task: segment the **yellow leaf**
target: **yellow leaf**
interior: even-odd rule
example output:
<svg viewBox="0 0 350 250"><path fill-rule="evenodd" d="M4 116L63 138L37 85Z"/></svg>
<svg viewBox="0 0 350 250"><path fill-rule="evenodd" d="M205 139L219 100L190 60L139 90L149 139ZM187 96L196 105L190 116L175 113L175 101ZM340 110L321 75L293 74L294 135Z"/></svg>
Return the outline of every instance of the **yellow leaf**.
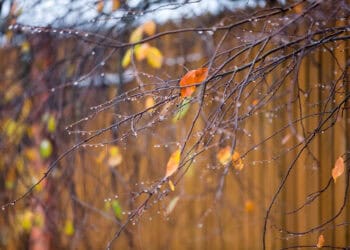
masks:
<svg viewBox="0 0 350 250"><path fill-rule="evenodd" d="M151 46L147 43L146 43L139 45L135 46L134 52L135 50L135 56L137 61L141 61L147 57L148 50L150 47Z"/></svg>
<svg viewBox="0 0 350 250"><path fill-rule="evenodd" d="M252 213L254 210L254 205L253 201L249 200L248 199L245 203L245 212L250 213Z"/></svg>
<svg viewBox="0 0 350 250"><path fill-rule="evenodd" d="M221 148L218 152L216 156L219 162L223 165L225 165L230 162L231 158L231 150L229 146L224 147L226 148Z"/></svg>
<svg viewBox="0 0 350 250"><path fill-rule="evenodd" d="M112 11L113 11L117 10L120 6L120 1L118 0L113 0L112 3Z"/></svg>
<svg viewBox="0 0 350 250"><path fill-rule="evenodd" d="M167 216L173 211L179 200L179 197L178 196L174 198L170 201L168 206L165 212L165 213Z"/></svg>
<svg viewBox="0 0 350 250"><path fill-rule="evenodd" d="M208 73L208 68L198 68L198 69L187 72L181 79L179 84L180 86L181 87L187 86L203 82L207 77ZM181 88L180 93L180 96L184 98L185 97L189 97L193 94L196 89L196 86L192 86L185 88Z"/></svg>
<svg viewBox="0 0 350 250"><path fill-rule="evenodd" d="M132 51L131 49L128 49L124 55L123 60L122 58L122 63L121 63L123 68L125 68L129 65L131 61Z"/></svg>
<svg viewBox="0 0 350 250"><path fill-rule="evenodd" d="M24 54L30 52L30 44L26 39L21 45L21 53Z"/></svg>
<svg viewBox="0 0 350 250"><path fill-rule="evenodd" d="M175 151L174 151L170 157L168 162L167 164L165 178L169 177L170 176L175 173L179 166L180 158L181 151L179 149Z"/></svg>
<svg viewBox="0 0 350 250"><path fill-rule="evenodd" d="M145 109L148 109L152 107L155 105L155 102L153 97L150 96L146 98L145 103ZM153 111L150 109L149 112Z"/></svg>
<svg viewBox="0 0 350 250"><path fill-rule="evenodd" d="M24 231L30 231L30 230L32 227L32 220L34 215L33 215L32 211L28 210L24 210L26 211L22 214L20 221L21 219L21 226Z"/></svg>
<svg viewBox="0 0 350 250"><path fill-rule="evenodd" d="M111 146L109 149L109 154L108 163L109 167L115 167L121 164L122 160L123 159L118 146Z"/></svg>
<svg viewBox="0 0 350 250"><path fill-rule="evenodd" d="M142 38L143 29L141 25L140 27L137 28L131 33L129 41L130 43L134 43L139 42Z"/></svg>
<svg viewBox="0 0 350 250"><path fill-rule="evenodd" d="M48 118L47 123L47 131L51 133L54 133L56 129L56 121L54 116L52 115L51 114Z"/></svg>
<svg viewBox="0 0 350 250"><path fill-rule="evenodd" d="M319 235L317 244L317 248L322 248L324 246L325 240L323 234Z"/></svg>
<svg viewBox="0 0 350 250"><path fill-rule="evenodd" d="M150 36L154 34L155 34L156 29L156 25L154 21L150 20L143 24L143 29L146 34Z"/></svg>
<svg viewBox="0 0 350 250"><path fill-rule="evenodd" d="M232 159L233 165L236 170L242 170L244 166L244 165L239 153L236 151L235 150L232 156Z"/></svg>
<svg viewBox="0 0 350 250"><path fill-rule="evenodd" d="M73 235L75 230L74 229L74 225L72 221L70 220L66 220L65 223L64 230L64 234L68 235L69 236Z"/></svg>
<svg viewBox="0 0 350 250"><path fill-rule="evenodd" d="M344 172L345 167L344 166L344 161L342 157L339 157L336 161L334 168L332 170L332 176L334 180L335 183L337 179L337 178L341 176Z"/></svg>
<svg viewBox="0 0 350 250"><path fill-rule="evenodd" d="M170 190L173 191L175 191L175 186L171 180L168 181L168 182Z"/></svg>
<svg viewBox="0 0 350 250"><path fill-rule="evenodd" d="M163 61L163 56L161 52L155 47L149 47L147 50L147 61L150 66L154 68L161 68Z"/></svg>
<svg viewBox="0 0 350 250"><path fill-rule="evenodd" d="M104 5L104 0L99 0L96 4L96 6L98 13L101 13L103 11Z"/></svg>

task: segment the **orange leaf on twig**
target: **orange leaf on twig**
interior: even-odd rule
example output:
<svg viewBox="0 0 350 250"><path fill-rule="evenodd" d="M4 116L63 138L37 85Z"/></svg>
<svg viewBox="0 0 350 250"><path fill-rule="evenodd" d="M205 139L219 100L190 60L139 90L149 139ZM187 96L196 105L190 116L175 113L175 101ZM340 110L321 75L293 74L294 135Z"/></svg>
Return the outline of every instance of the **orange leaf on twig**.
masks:
<svg viewBox="0 0 350 250"><path fill-rule="evenodd" d="M170 157L167 164L165 178L169 177L170 176L175 173L179 166L180 158L181 151L179 149L175 151L174 151Z"/></svg>
<svg viewBox="0 0 350 250"><path fill-rule="evenodd" d="M334 168L332 170L332 176L334 180L334 182L336 182L337 178L341 176L344 172L344 161L342 157L339 157L336 161Z"/></svg>
<svg viewBox="0 0 350 250"><path fill-rule="evenodd" d="M197 68L199 69L189 71L181 78L180 83L179 82L180 87L185 87L186 86L192 85L203 82L207 77L208 73L208 68ZM191 87L183 88L182 88L181 89L180 92L181 97L190 97L196 89L196 86L189 86Z"/></svg>

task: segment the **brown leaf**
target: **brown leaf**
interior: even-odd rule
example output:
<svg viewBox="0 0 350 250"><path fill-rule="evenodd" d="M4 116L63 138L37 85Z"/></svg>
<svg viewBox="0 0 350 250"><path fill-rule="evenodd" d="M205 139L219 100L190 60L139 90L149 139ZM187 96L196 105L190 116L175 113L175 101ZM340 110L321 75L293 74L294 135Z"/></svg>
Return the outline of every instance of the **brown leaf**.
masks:
<svg viewBox="0 0 350 250"><path fill-rule="evenodd" d="M179 84L180 86L181 87L187 86L203 82L206 78L208 74L208 68L198 68L198 69L187 72L181 79ZM196 86L192 86L185 88L181 88L180 93L180 96L183 97L190 97L196 89Z"/></svg>
<svg viewBox="0 0 350 250"><path fill-rule="evenodd" d="M344 161L342 157L339 157L336 161L334 168L332 170L332 176L334 180L335 183L337 179L337 178L341 176L344 172L345 167L344 166Z"/></svg>
<svg viewBox="0 0 350 250"><path fill-rule="evenodd" d="M322 248L324 246L325 240L323 234L319 235L317 244L317 248Z"/></svg>

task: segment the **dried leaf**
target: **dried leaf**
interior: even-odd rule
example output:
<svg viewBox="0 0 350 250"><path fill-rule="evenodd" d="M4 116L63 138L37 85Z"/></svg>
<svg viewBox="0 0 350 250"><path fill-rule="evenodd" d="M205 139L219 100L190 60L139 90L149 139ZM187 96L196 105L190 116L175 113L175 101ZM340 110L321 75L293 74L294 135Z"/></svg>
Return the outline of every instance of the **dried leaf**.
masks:
<svg viewBox="0 0 350 250"><path fill-rule="evenodd" d="M319 235L317 244L317 248L322 248L324 246L325 240L323 234Z"/></svg>
<svg viewBox="0 0 350 250"><path fill-rule="evenodd" d="M163 56L161 52L155 47L149 47L147 50L147 61L150 66L154 68L161 68L163 61Z"/></svg>
<svg viewBox="0 0 350 250"><path fill-rule="evenodd" d="M332 176L334 180L335 183L337 179L337 178L341 176L344 172L345 167L344 166L344 161L342 157L339 157L336 161L334 168L332 170Z"/></svg>
<svg viewBox="0 0 350 250"><path fill-rule="evenodd" d="M150 36L154 34L155 34L156 29L156 25L154 21L150 20L143 24L143 30L146 34Z"/></svg>
<svg viewBox="0 0 350 250"><path fill-rule="evenodd" d="M179 85L182 87L200 83L204 81L206 78L208 74L208 68L198 68L198 69L187 72L181 79ZM182 88L181 89L180 92L180 96L184 98L185 97L190 97L196 89L196 86L190 86L192 87Z"/></svg>
<svg viewBox="0 0 350 250"><path fill-rule="evenodd" d="M171 180L169 180L168 183L169 187L171 191L175 191L175 186Z"/></svg>
<svg viewBox="0 0 350 250"><path fill-rule="evenodd" d="M175 197L169 202L169 204L167 208L166 207L165 215L167 215L167 216L173 211L179 200L179 196Z"/></svg>
<svg viewBox="0 0 350 250"><path fill-rule="evenodd" d="M131 49L128 49L124 55L123 60L122 58L122 62L121 64L123 68L125 68L129 65L131 61L132 51Z"/></svg>
<svg viewBox="0 0 350 250"><path fill-rule="evenodd" d="M175 151L174 151L170 157L168 162L167 164L165 178L169 177L170 176L175 173L179 166L180 158L181 151L179 149Z"/></svg>
<svg viewBox="0 0 350 250"><path fill-rule="evenodd" d="M120 6L120 1L118 0L112 0L112 11L113 11L117 10Z"/></svg>
<svg viewBox="0 0 350 250"><path fill-rule="evenodd" d="M228 146L225 147L220 149L217 154L216 156L219 162L223 165L225 165L229 163L231 159L231 148Z"/></svg>

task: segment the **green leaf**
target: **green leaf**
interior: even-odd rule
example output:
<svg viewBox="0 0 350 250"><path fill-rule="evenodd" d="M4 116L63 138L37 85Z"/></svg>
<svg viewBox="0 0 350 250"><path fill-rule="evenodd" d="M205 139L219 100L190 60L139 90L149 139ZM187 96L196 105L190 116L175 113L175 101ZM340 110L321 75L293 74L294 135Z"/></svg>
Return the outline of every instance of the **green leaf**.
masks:
<svg viewBox="0 0 350 250"><path fill-rule="evenodd" d="M115 218L121 219L122 217L122 209L118 201L119 200L113 200L111 204L114 214L117 217Z"/></svg>
<svg viewBox="0 0 350 250"><path fill-rule="evenodd" d="M47 139L45 139L41 142L40 147L40 156L44 159L46 159L50 157L52 153L53 149L51 142Z"/></svg>
<svg viewBox="0 0 350 250"><path fill-rule="evenodd" d="M175 123L179 120L183 118L187 113L190 107L190 98L185 98L181 103L178 110L176 112L172 120L173 123Z"/></svg>
<svg viewBox="0 0 350 250"><path fill-rule="evenodd" d="M47 122L47 131L51 133L54 133L56 129L56 120L54 116L52 115L50 115Z"/></svg>

